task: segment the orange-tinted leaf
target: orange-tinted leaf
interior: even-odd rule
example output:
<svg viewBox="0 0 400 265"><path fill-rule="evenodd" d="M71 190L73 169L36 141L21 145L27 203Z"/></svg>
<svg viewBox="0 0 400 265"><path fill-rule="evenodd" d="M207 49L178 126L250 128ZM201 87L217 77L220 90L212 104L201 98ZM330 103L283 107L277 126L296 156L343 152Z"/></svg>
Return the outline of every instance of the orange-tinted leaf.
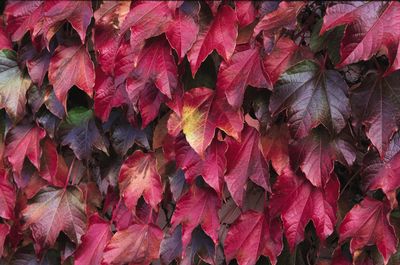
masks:
<svg viewBox="0 0 400 265"><path fill-rule="evenodd" d="M150 153L144 153L138 149L132 155L127 158L121 168L119 175L119 186L126 205L130 209L134 209L137 204L137 202L142 195L148 204L149 203L155 210L159 202L161 201L162 191L161 177L158 173L154 154Z"/></svg>

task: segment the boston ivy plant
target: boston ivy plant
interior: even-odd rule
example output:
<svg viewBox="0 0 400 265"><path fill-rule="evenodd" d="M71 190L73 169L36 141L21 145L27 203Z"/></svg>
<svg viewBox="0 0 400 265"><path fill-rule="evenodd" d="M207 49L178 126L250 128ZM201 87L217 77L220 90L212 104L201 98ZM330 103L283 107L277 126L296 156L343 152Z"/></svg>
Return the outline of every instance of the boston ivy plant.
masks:
<svg viewBox="0 0 400 265"><path fill-rule="evenodd" d="M0 232L0 264L146 265L151 264L260 264L299 265L400 264L398 237L400 233L400 213L398 205L400 180L400 2L274 1L10 1L3 3L0 27Z"/></svg>

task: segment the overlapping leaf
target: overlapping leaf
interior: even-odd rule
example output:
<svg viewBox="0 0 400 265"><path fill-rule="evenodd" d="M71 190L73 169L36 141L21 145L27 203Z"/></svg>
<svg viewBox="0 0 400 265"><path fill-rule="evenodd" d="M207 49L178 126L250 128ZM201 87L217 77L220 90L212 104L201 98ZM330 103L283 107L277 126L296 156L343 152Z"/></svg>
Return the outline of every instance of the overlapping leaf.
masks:
<svg viewBox="0 0 400 265"><path fill-rule="evenodd" d="M33 198L31 203L24 209L23 214L25 222L25 226L30 228L32 232L32 235L41 248L53 246L60 232L62 231L76 244L80 243L81 237L85 232L86 228L86 217L83 200L83 195L79 189L74 187L69 187L65 189L46 188L41 191Z"/></svg>
<svg viewBox="0 0 400 265"><path fill-rule="evenodd" d="M395 73L385 78L376 73L369 73L361 83L351 91L351 96L350 100L355 118L366 127L366 134L377 149L382 157L384 156L389 144L390 138L397 129L397 124L400 118L400 98L398 98L399 84L400 77L399 73Z"/></svg>
<svg viewBox="0 0 400 265"><path fill-rule="evenodd" d="M391 62L391 66L388 72L392 72L400 68L400 61L398 57L399 51L400 15L400 4L397 2L384 2L377 1L375 2L355 2L335 5L329 8L324 18L324 22L320 34L322 34L328 30L340 25L346 25L345 35L342 40L340 52L341 56L341 60L338 66L342 66L371 58L376 52L384 51Z"/></svg>
<svg viewBox="0 0 400 265"><path fill-rule="evenodd" d="M156 208L158 203L161 201L162 191L161 179L158 173L155 159L153 154L149 153L144 153L140 151L136 151L125 161L121 168L119 175L119 186L123 197L128 208L133 209L136 205L139 198L143 195L145 200L154 208Z"/></svg>
<svg viewBox="0 0 400 265"><path fill-rule="evenodd" d="M8 114L15 121L21 120L25 113L26 95L27 91L31 85L31 80L26 76L21 71L18 66L17 62L16 53L13 51L5 49L0 51L0 108L5 108Z"/></svg>
<svg viewBox="0 0 400 265"><path fill-rule="evenodd" d="M239 264L242 265L255 264L257 261L260 255L268 256L273 264L276 264L277 255L279 255L283 248L282 239L282 234L279 222L277 219L270 221L268 215L261 213L249 211L250 212L243 213L235 223L230 227L224 243L224 251L228 261L236 258Z"/></svg>
<svg viewBox="0 0 400 265"><path fill-rule="evenodd" d="M157 226L146 224L134 224L124 230L119 231L115 234L113 236L104 251L102 264L122 264L126 263L135 264L148 264L158 258L160 245L162 238L162 232Z"/></svg>
<svg viewBox="0 0 400 265"><path fill-rule="evenodd" d="M341 241L351 238L350 247L351 252L358 250L367 245L376 244L386 263L391 255L396 251L396 246L398 242L393 227L390 223L388 218L390 207L387 201L383 202L367 197L359 204L354 207L345 217L339 228L340 240Z"/></svg>
<svg viewBox="0 0 400 265"><path fill-rule="evenodd" d="M289 120L289 125L293 135L301 138L307 135L311 129L316 127L320 124L332 132L338 133L346 125L346 121L350 115L350 106L349 101L346 95L347 85L339 73L333 70L327 70L318 64L312 61L307 60L297 64L284 73L276 84L271 98L270 107L271 112L274 114L284 111L287 113Z"/></svg>
<svg viewBox="0 0 400 265"><path fill-rule="evenodd" d="M218 242L218 233L219 221L217 212L220 207L220 201L216 194L213 190L201 188L193 185L187 194L183 195L177 203L171 222L173 228L177 227L180 224L182 224L182 240L184 249L188 245L193 231L199 224L207 235L216 243Z"/></svg>
<svg viewBox="0 0 400 265"><path fill-rule="evenodd" d="M288 241L290 249L294 250L294 247L304 239L304 233L305 227L309 221L312 221L316 230L317 234L321 240L325 240L334 231L336 220L336 202L338 198L339 184L337 179L333 178L328 182L324 190L313 186L304 176L295 173L287 168L278 178L273 190L273 195L271 199L271 217L277 214L281 214L286 237Z"/></svg>

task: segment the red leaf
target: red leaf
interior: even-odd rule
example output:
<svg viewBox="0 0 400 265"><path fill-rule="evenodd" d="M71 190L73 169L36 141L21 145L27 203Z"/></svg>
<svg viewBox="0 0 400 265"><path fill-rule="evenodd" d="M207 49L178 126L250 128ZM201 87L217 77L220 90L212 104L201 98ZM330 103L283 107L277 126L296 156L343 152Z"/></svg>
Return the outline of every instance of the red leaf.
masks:
<svg viewBox="0 0 400 265"><path fill-rule="evenodd" d="M6 16L7 31L11 36L12 41L18 41L22 39L26 32L31 31L32 32L35 26L43 16L43 1L10 1L6 6L4 12L5 18ZM33 36L30 37L33 39Z"/></svg>
<svg viewBox="0 0 400 265"><path fill-rule="evenodd" d="M368 60L379 51L383 51L389 58L391 65L387 72L390 73L400 68L399 59L397 59L399 52L399 45L398 41L400 34L400 3L396 2L353 2L355 3L337 4L327 9L327 13L324 17L324 22L320 34L340 25L346 25L345 33L341 43L341 47L340 52L341 56L341 60L338 67L357 62L361 60Z"/></svg>
<svg viewBox="0 0 400 265"><path fill-rule="evenodd" d="M183 6L176 10L173 20L170 23L165 33L168 40L171 46L178 54L179 62L181 62L184 57L195 41L199 31L199 27L197 23L200 7L199 3L195 2L189 2L185 1Z"/></svg>
<svg viewBox="0 0 400 265"><path fill-rule="evenodd" d="M155 156L151 153L144 153L138 149L132 155L127 158L121 168L119 175L119 186L123 197L126 204L129 209L134 209L141 195L155 210L158 204L161 200L162 190L161 178L157 171Z"/></svg>
<svg viewBox="0 0 400 265"><path fill-rule="evenodd" d="M80 242L80 237L85 233L86 227L85 205L83 203L83 197L81 191L74 187L69 187L65 189L46 188L36 195L28 205L22 212L25 222L25 227L31 227L32 235L36 242L41 248L53 246L60 232L63 231L70 239L72 241L77 244Z"/></svg>
<svg viewBox="0 0 400 265"><path fill-rule="evenodd" d="M63 46L61 45L56 49L54 54L50 61L49 72L49 82L53 85L55 93L60 102L65 106L66 105L67 95L70 88L75 85L85 92L91 97L93 93L93 88L95 80L95 75L94 66L84 45Z"/></svg>
<svg viewBox="0 0 400 265"><path fill-rule="evenodd" d="M276 43L271 53L264 57L263 64L264 69L268 76L271 83L274 85L282 73L284 72L291 66L301 59L305 59L305 56L296 56L300 48L300 47L295 44L290 38L282 37Z"/></svg>
<svg viewBox="0 0 400 265"><path fill-rule="evenodd" d="M59 187L64 187L67 182L66 181L68 177L68 168L62 156L59 155L57 151L56 146L53 141L46 137L42 145L43 152L41 157L40 170L40 176L49 182L51 185Z"/></svg>
<svg viewBox="0 0 400 265"><path fill-rule="evenodd" d="M133 50L133 58L134 66L140 65L137 62L137 57L143 47L145 43L145 40L151 37L157 36L165 32L169 22L172 18L171 10L168 7L167 3L163 1L146 1L139 3L133 7L127 15L121 27L121 34L123 34L130 29L130 43Z"/></svg>
<svg viewBox="0 0 400 265"><path fill-rule="evenodd" d="M123 264L127 263L132 264L150 264L151 262L159 257L159 251L160 245L163 235L162 231L157 227L151 224L135 224L125 229L114 234L111 240L106 247L104 251L104 256L102 264Z"/></svg>
<svg viewBox="0 0 400 265"><path fill-rule="evenodd" d="M397 130L397 124L400 117L400 100L397 96L400 92L400 73L396 73L384 78L380 75L372 72L367 74L363 81L351 91L351 96L350 100L353 112L356 120L364 125L367 136L378 150L380 154L381 158L383 158L388 147L390 139L395 131Z"/></svg>
<svg viewBox="0 0 400 265"><path fill-rule="evenodd" d="M270 191L268 166L262 154L260 147L260 136L258 131L250 126L246 126L242 132L241 139L241 143L231 138L227 138L226 142L228 143L228 149L226 153L227 167L225 179L227 187L235 202L240 207L242 207L244 193L248 179L252 181L256 184L262 187L267 191Z"/></svg>
<svg viewBox="0 0 400 265"><path fill-rule="evenodd" d="M238 20L239 27L244 27L252 23L255 19L255 15L256 11L254 7L253 2L249 1L237 1L239 2L235 2L236 12Z"/></svg>
<svg viewBox="0 0 400 265"><path fill-rule="evenodd" d="M88 27L91 21L92 15L93 17L92 4L90 1L45 1L42 8L43 15L39 23L35 23L34 29L33 36L44 35L45 39L46 39L48 44L53 36L65 21L68 21L72 26L78 33L81 40L82 44L85 43L86 33Z"/></svg>
<svg viewBox="0 0 400 265"><path fill-rule="evenodd" d="M129 210L126 206L125 204L122 200L118 202L118 203L114 208L112 214L112 219L118 231L123 230L124 230L133 224L134 214L134 210Z"/></svg>
<svg viewBox="0 0 400 265"><path fill-rule="evenodd" d="M10 182L6 173L2 168L0 171L0 216L5 219L10 219L14 217L14 210L16 203L16 191L14 187Z"/></svg>
<svg viewBox="0 0 400 265"><path fill-rule="evenodd" d="M273 37L275 33L276 33L282 28L293 29L296 23L297 15L302 7L306 4L301 1L291 1L287 2L283 1L279 3L279 7L274 11L265 15L259 22L254 29L253 36L257 36L262 30L264 32L264 36L269 39Z"/></svg>
<svg viewBox="0 0 400 265"><path fill-rule="evenodd" d="M170 98L177 86L178 81L177 76L177 68L170 48L166 40L159 40L152 42L142 50L138 59L137 67L133 69L131 84L127 86L127 90L130 97L131 101L135 102L140 92L148 87L148 83L154 83L160 92Z"/></svg>
<svg viewBox="0 0 400 265"><path fill-rule="evenodd" d="M111 239L112 235L110 228L110 224L102 219L98 214L92 215L89 220L89 226L87 232L82 237L82 244L78 248L75 253L75 259L74 264L79 265L85 265L89 264L94 265L100 265L103 257L103 251L106 245L109 241Z"/></svg>
<svg viewBox="0 0 400 265"><path fill-rule="evenodd" d="M5 240L10 231L10 226L7 224L0 224L0 257L4 256L3 255L4 250L4 246Z"/></svg>
<svg viewBox="0 0 400 265"><path fill-rule="evenodd" d="M94 110L96 115L105 123L108 119L112 108L120 107L124 104L128 104L127 95L124 84L115 85L114 78L106 74L99 68L97 68L96 73L96 79L94 87L94 93L95 91L94 100Z"/></svg>
<svg viewBox="0 0 400 265"><path fill-rule="evenodd" d="M368 189L374 190L377 189L382 189L390 200L393 206L397 204L396 195L396 191L399 186L400 188L400 177L399 173L400 166L399 161L400 163L400 134L396 133L393 137L389 143L387 151L382 160L375 152L367 154L364 159L363 163L365 166L362 173L368 180Z"/></svg>
<svg viewBox="0 0 400 265"><path fill-rule="evenodd" d="M247 86L266 88L271 86L269 79L264 74L262 68L259 48L255 47L244 51L236 52L232 57L230 61L221 64L217 79L217 89L220 89L224 91L229 102L233 107L238 108L242 105L244 94Z"/></svg>
<svg viewBox="0 0 400 265"><path fill-rule="evenodd" d="M236 13L232 8L227 5L223 5L218 10L216 16L211 24L201 29L196 41L187 55L189 60L193 77L195 76L201 64L213 50L216 50L219 55L226 61L228 61L234 52L236 44L236 39L238 34Z"/></svg>
<svg viewBox="0 0 400 265"><path fill-rule="evenodd" d="M341 138L331 139L327 131L323 129L314 129L310 134L310 135L291 146L290 152L291 154L291 160L295 169L298 164L306 177L314 186L323 188L328 183L332 176L335 177L333 172L334 166L334 160L340 161L343 165L347 165L346 156L351 163L355 160L356 154L355 148Z"/></svg>
<svg viewBox="0 0 400 265"><path fill-rule="evenodd" d="M4 28L3 23L0 23L0 49L7 49L12 50L12 44L10 39L8 35L5 31Z"/></svg>
<svg viewBox="0 0 400 265"><path fill-rule="evenodd" d="M219 195L222 194L223 188L224 179L224 175L226 170L227 161L225 157L226 152L228 147L226 143L215 139L207 149L206 151L203 169L202 175L206 183L212 187Z"/></svg>
<svg viewBox="0 0 400 265"><path fill-rule="evenodd" d="M131 2L127 1L104 1L99 8L94 13L95 24L94 33L94 45L98 55L97 59L103 72L110 74L114 73L115 60L119 45L118 46L119 29L129 11Z"/></svg>
<svg viewBox="0 0 400 265"><path fill-rule="evenodd" d="M175 229L180 223L182 226L182 236L183 248L184 250L190 241L193 229L194 230L199 224L207 235L211 237L215 245L218 241L218 231L219 227L218 210L221 204L219 198L213 190L206 188L200 188L193 184L188 192L180 198L176 205L176 207L171 220L172 229Z"/></svg>
<svg viewBox="0 0 400 265"><path fill-rule="evenodd" d="M23 166L25 157L27 157L32 164L38 169L40 168L40 158L41 154L40 141L45 137L46 133L43 129L39 127L35 124L29 123L31 124L22 124L18 126L11 129L6 138L6 147L4 155L6 157L13 167L14 172L20 174Z"/></svg>
<svg viewBox="0 0 400 265"><path fill-rule="evenodd" d="M282 217L285 234L289 244L291 251L304 239L304 230L309 221L312 221L316 230L318 237L323 241L334 231L336 220L336 202L338 198L339 187L339 183L336 178L332 178L326 185L325 189L317 188L311 185L305 177L296 174L287 168L279 177L273 188L273 194L270 203L272 217L280 213Z"/></svg>
<svg viewBox="0 0 400 265"><path fill-rule="evenodd" d="M227 143L219 141L215 139L207 149L206 151L204 160L191 148L183 137L179 137L175 140L175 144L176 164L184 171L186 180L190 183L192 183L198 175L202 175L204 181L214 189L218 195L222 194L224 175L226 168L226 163L225 153L227 149Z"/></svg>
<svg viewBox="0 0 400 265"><path fill-rule="evenodd" d="M204 163L202 159L188 143L183 135L179 135L175 140L174 144L175 158L178 167L182 169L185 174L185 178L190 184L194 181L197 176L202 175L202 171L204 166Z"/></svg>
<svg viewBox="0 0 400 265"><path fill-rule="evenodd" d="M305 60L293 66L283 74L276 84L270 103L270 110L275 115L283 111L287 113L289 120L289 127L296 138L300 138L304 137L314 128L321 124L330 131L338 133L343 129L350 114L350 107L346 92L348 89L347 85L340 74L333 70L327 70L313 61L309 60Z"/></svg>
<svg viewBox="0 0 400 265"><path fill-rule="evenodd" d="M367 197L361 202L361 203L353 207L346 215L339 228L340 243L349 238L351 238L350 245L350 249L352 253L357 250L359 250L365 246L376 244L379 251L382 255L386 264L392 254L396 251L396 247L398 242L393 227L389 222L390 206L387 201L383 202Z"/></svg>
<svg viewBox="0 0 400 265"><path fill-rule="evenodd" d="M276 264L278 255L280 254L283 248L281 226L278 219L270 220L268 214L251 211L247 211L240 216L235 223L231 225L224 243L224 250L228 264L233 258L236 258L239 265L248 265L255 264L260 256L261 255L268 256L272 264Z"/></svg>

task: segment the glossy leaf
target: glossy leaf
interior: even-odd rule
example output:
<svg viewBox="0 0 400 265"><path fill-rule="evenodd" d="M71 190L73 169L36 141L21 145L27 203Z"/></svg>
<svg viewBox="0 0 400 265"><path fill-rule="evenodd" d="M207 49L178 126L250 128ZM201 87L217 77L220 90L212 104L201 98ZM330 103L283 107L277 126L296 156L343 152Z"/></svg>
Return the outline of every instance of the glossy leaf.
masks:
<svg viewBox="0 0 400 265"><path fill-rule="evenodd" d="M64 21L68 21L77 32L83 44L85 42L86 34L87 29L91 21L93 14L91 2L52 1L46 1L43 3L42 10L43 14L39 22L34 26L34 30L33 35L35 36L43 34L48 43Z"/></svg>
<svg viewBox="0 0 400 265"><path fill-rule="evenodd" d="M148 2L143 2L133 7L127 15L124 21L121 26L121 32L124 33L130 29L130 43L133 48L134 64L136 67L137 57L139 53L143 47L146 39L162 34L167 29L168 23L171 19L172 15L170 10L165 2L161 1L158 2L152 1Z"/></svg>
<svg viewBox="0 0 400 265"><path fill-rule="evenodd" d="M180 61L182 60L195 41L199 30L199 26L197 23L200 6L198 2L185 2L180 8L176 10L173 19L170 23L165 33L168 40L171 46L177 53Z"/></svg>
<svg viewBox="0 0 400 265"><path fill-rule="evenodd" d="M346 125L346 121L350 115L350 106L349 101L346 95L347 85L337 71L324 69L315 62L306 60L297 64L284 73L278 81L275 87L271 98L270 107L271 113L276 114L286 110L289 120L289 124L292 134L296 137L302 138L308 134L312 128L322 125L329 130L338 133Z"/></svg>

